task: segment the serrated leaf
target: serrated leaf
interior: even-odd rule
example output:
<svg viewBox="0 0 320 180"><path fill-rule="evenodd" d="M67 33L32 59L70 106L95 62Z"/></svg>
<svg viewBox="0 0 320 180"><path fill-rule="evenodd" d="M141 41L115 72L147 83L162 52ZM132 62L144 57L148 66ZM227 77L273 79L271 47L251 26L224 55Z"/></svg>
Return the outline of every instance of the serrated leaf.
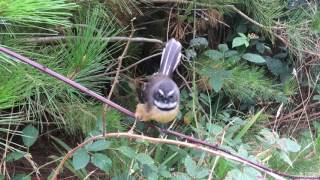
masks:
<svg viewBox="0 0 320 180"><path fill-rule="evenodd" d="M136 157L137 161L141 163L142 164L148 164L146 165L150 164L154 164L154 162L152 158L148 155L143 153L139 153Z"/></svg>
<svg viewBox="0 0 320 180"><path fill-rule="evenodd" d="M158 174L158 170L156 166L152 164L144 164L142 167L142 172L143 176L147 177L148 180L157 180L159 179Z"/></svg>
<svg viewBox="0 0 320 180"><path fill-rule="evenodd" d="M201 37L197 37L195 38L190 41L190 46L195 48L199 48L203 49L208 47L208 40L205 38Z"/></svg>
<svg viewBox="0 0 320 180"><path fill-rule="evenodd" d="M213 133L214 135L218 135L222 133L224 129L220 126L216 124L207 123L207 126L206 126L209 133Z"/></svg>
<svg viewBox="0 0 320 180"><path fill-rule="evenodd" d="M121 147L117 149L124 155L130 158L134 158L136 156L136 152L130 147L126 146L121 146Z"/></svg>
<svg viewBox="0 0 320 180"><path fill-rule="evenodd" d="M265 47L264 43L259 42L256 44L256 48L259 53L262 54L265 52Z"/></svg>
<svg viewBox="0 0 320 180"><path fill-rule="evenodd" d="M209 83L211 87L212 87L215 92L219 92L221 89L226 78L228 78L231 74L230 72L223 69L214 69L216 70L212 70L212 72L210 76Z"/></svg>
<svg viewBox="0 0 320 180"><path fill-rule="evenodd" d="M79 149L74 153L72 161L73 167L74 165L75 170L78 170L82 168L86 167L86 166L89 162L90 161L90 157L88 153L85 148L81 148Z"/></svg>
<svg viewBox="0 0 320 180"><path fill-rule="evenodd" d="M225 52L229 50L228 46L226 45L228 44L220 44L219 43L218 48L221 52Z"/></svg>
<svg viewBox="0 0 320 180"><path fill-rule="evenodd" d="M229 50L225 52L225 57L228 58L234 56L238 56L239 55L238 51L233 50Z"/></svg>
<svg viewBox="0 0 320 180"><path fill-rule="evenodd" d="M14 180L31 180L31 177L29 175L25 174L15 174L13 178L11 179Z"/></svg>
<svg viewBox="0 0 320 180"><path fill-rule="evenodd" d="M285 162L291 166L292 166L292 162L288 155L289 154L287 154L283 151L282 150L279 154L280 158L285 161Z"/></svg>
<svg viewBox="0 0 320 180"><path fill-rule="evenodd" d="M221 51L213 50L208 50L204 52L204 55L213 60L218 60L223 58L223 53L219 52Z"/></svg>
<svg viewBox="0 0 320 180"><path fill-rule="evenodd" d="M22 137L23 142L25 146L29 147L33 145L36 141L38 137L39 133L38 131L33 125L29 124L29 125L25 127L22 131L23 136Z"/></svg>
<svg viewBox="0 0 320 180"><path fill-rule="evenodd" d="M244 33L238 33L239 36L244 38L248 38L247 37Z"/></svg>
<svg viewBox="0 0 320 180"><path fill-rule="evenodd" d="M176 180L191 180L191 179L187 174L183 173L179 173L181 172L178 173L171 179Z"/></svg>
<svg viewBox="0 0 320 180"><path fill-rule="evenodd" d="M187 156L185 159L184 164L186 168L187 173L191 176L197 179L203 178L207 176L209 174L209 170L205 168L201 167L197 167L196 163L194 162L190 156Z"/></svg>
<svg viewBox="0 0 320 180"><path fill-rule="evenodd" d="M232 169L232 170L228 172L225 178L225 180L245 180L242 173L239 169Z"/></svg>
<svg viewBox="0 0 320 180"><path fill-rule="evenodd" d="M23 156L27 153L19 151L18 151L14 151L10 153L5 157L5 161L8 162L10 162L18 160L23 157L25 157Z"/></svg>
<svg viewBox="0 0 320 180"><path fill-rule="evenodd" d="M188 60L189 58L191 60L196 58L197 56L197 52L193 49L187 49L186 51L185 49L185 54Z"/></svg>
<svg viewBox="0 0 320 180"><path fill-rule="evenodd" d="M239 32L240 37L235 37L232 42L232 48L241 46L245 45L245 47L248 47L249 46L249 42L248 39L244 34L240 33Z"/></svg>
<svg viewBox="0 0 320 180"><path fill-rule="evenodd" d="M185 159L184 164L186 168L187 173L192 176L195 172L193 171L195 171L197 167L195 162L194 162L190 156L187 156Z"/></svg>
<svg viewBox="0 0 320 180"><path fill-rule="evenodd" d="M243 170L244 173L250 176L255 179L257 179L263 175L257 170L251 167L244 167Z"/></svg>
<svg viewBox="0 0 320 180"><path fill-rule="evenodd" d="M91 162L97 167L106 172L108 172L110 169L112 165L112 160L107 156L101 153L97 153L93 154L91 158Z"/></svg>
<svg viewBox="0 0 320 180"><path fill-rule="evenodd" d="M287 152L298 152L300 149L301 148L299 144L296 142L290 139L286 138L281 138L280 140L279 138L278 144L279 144L281 149Z"/></svg>
<svg viewBox="0 0 320 180"><path fill-rule="evenodd" d="M241 57L244 59L251 62L261 64L266 62L264 58L261 56L257 54L250 53L246 53Z"/></svg>
<svg viewBox="0 0 320 180"><path fill-rule="evenodd" d="M242 158L243 157L247 159L249 154L248 155L248 151L243 147L245 146L241 145L238 150L238 156L239 154Z"/></svg>
<svg viewBox="0 0 320 180"><path fill-rule="evenodd" d="M90 151L101 151L106 149L109 148L112 143L111 141L102 140L98 140L98 141L91 143L93 144L88 144L86 147L87 150Z"/></svg>
<svg viewBox="0 0 320 180"><path fill-rule="evenodd" d="M166 166L164 165L160 165L158 169L159 174L163 177L168 178L172 177L171 176L170 172L168 171Z"/></svg>
<svg viewBox="0 0 320 180"><path fill-rule="evenodd" d="M315 101L320 101L320 95L314 95L312 99Z"/></svg>
<svg viewBox="0 0 320 180"><path fill-rule="evenodd" d="M283 66L284 66L282 62L278 59L272 58L265 58L268 69L272 72L271 73L277 76L284 72Z"/></svg>

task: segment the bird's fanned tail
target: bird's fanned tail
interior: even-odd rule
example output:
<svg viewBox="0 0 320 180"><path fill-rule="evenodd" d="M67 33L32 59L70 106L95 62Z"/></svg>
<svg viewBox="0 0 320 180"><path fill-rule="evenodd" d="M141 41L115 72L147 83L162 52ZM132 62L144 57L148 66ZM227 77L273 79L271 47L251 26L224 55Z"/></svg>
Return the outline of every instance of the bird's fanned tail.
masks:
<svg viewBox="0 0 320 180"><path fill-rule="evenodd" d="M171 76L174 71L179 63L181 58L181 53L182 45L177 41L173 38L167 42L162 54L161 60L159 73L164 75Z"/></svg>

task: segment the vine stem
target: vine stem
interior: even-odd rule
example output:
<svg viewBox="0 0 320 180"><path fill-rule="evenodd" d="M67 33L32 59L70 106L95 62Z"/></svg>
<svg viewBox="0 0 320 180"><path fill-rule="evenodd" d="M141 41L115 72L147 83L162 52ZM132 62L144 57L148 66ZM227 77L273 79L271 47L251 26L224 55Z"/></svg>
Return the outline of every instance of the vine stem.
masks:
<svg viewBox="0 0 320 180"><path fill-rule="evenodd" d="M76 147L69 151L57 168L54 174L58 173L58 170L62 168L63 164L75 151L89 142L94 140L107 138L108 137L124 137L147 140L154 143L161 143L172 144L196 149L204 151L215 155L222 156L229 159L237 161L266 173L273 177L277 179L285 179L282 177L287 177L293 179L316 179L320 180L320 176L303 176L286 174L267 167L258 163L254 162L232 153L229 151L219 147L218 146L196 138L189 136L183 134L175 131L164 129L151 125L150 126L163 133L169 134L186 140L187 142L183 142L175 140L154 138L130 133L110 133L92 137L80 144ZM64 82L86 94L91 96L102 102L107 104L112 107L131 117L135 117L134 113L119 105L92 91L78 83L77 83L58 73L30 59L8 49L0 45L0 52L1 52L20 61L30 65L35 68L59 80ZM201 144L202 146L198 146Z"/></svg>

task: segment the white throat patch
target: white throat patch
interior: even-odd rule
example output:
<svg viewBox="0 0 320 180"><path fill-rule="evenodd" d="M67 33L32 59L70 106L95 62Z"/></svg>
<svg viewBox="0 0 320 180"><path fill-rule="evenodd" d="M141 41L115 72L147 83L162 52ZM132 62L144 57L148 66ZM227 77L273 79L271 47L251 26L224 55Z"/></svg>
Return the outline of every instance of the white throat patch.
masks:
<svg viewBox="0 0 320 180"><path fill-rule="evenodd" d="M154 104L159 108L164 109L172 109L176 107L177 106L177 102L169 103L163 103L156 100L154 100Z"/></svg>

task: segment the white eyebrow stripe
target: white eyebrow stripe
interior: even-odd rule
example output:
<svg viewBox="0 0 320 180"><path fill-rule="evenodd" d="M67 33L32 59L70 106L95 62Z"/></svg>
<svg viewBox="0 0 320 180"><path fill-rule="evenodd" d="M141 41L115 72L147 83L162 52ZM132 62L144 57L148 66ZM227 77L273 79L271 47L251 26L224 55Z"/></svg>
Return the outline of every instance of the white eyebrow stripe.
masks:
<svg viewBox="0 0 320 180"><path fill-rule="evenodd" d="M170 96L174 94L175 90L174 89L170 91L169 90L168 96Z"/></svg>
<svg viewBox="0 0 320 180"><path fill-rule="evenodd" d="M160 89L158 89L158 92L163 96L164 96L164 92Z"/></svg>

